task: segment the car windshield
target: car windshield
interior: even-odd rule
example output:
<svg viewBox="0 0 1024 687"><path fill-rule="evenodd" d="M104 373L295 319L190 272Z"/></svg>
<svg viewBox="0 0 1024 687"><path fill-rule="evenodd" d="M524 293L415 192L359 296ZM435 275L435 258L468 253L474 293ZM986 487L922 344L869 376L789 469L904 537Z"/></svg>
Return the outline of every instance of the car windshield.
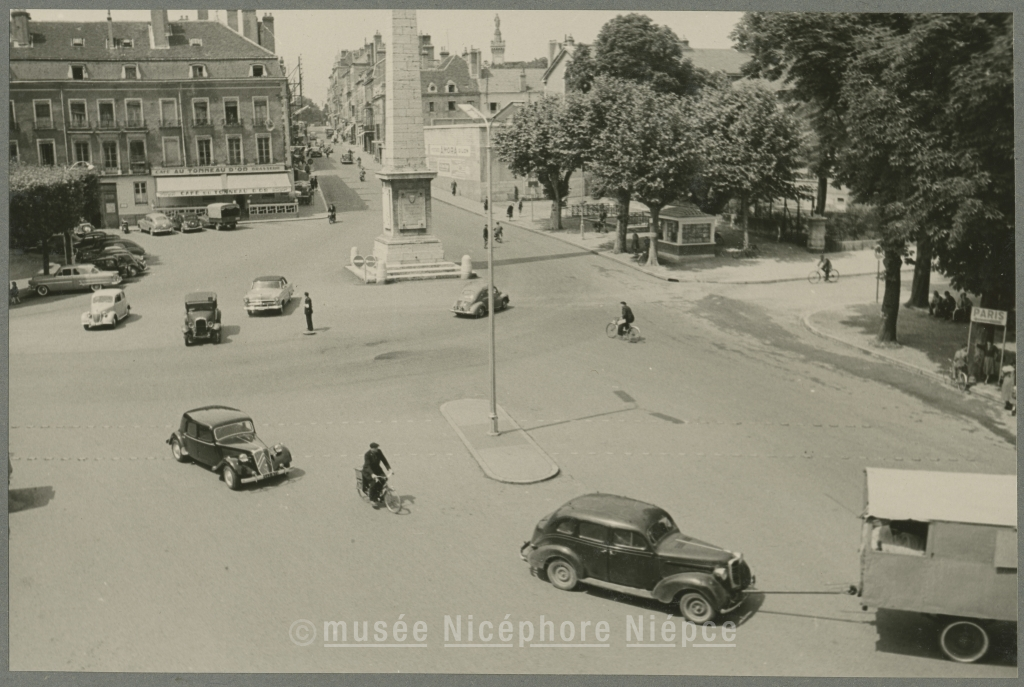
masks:
<svg viewBox="0 0 1024 687"><path fill-rule="evenodd" d="M95 304L107 304L115 302L113 296L102 295L104 296L94 296L92 302Z"/></svg>
<svg viewBox="0 0 1024 687"><path fill-rule="evenodd" d="M474 286L469 286L464 288L460 295L460 299L465 300L472 300L476 298L479 291L480 287Z"/></svg>
<svg viewBox="0 0 1024 687"><path fill-rule="evenodd" d="M215 303L206 301L186 303L186 310L191 312L192 311L211 311L215 308Z"/></svg>
<svg viewBox="0 0 1024 687"><path fill-rule="evenodd" d="M664 538L669 535L678 531L677 527L670 517L666 514L657 520L649 527L647 532L649 541L655 546Z"/></svg>
<svg viewBox="0 0 1024 687"><path fill-rule="evenodd" d="M254 426L250 420L244 420L219 427L214 430L215 439L219 441L223 441L233 437L247 438L250 439L253 437L246 435L254 435Z"/></svg>
<svg viewBox="0 0 1024 687"><path fill-rule="evenodd" d="M253 282L252 287L254 289L279 289L283 288L280 280L258 280Z"/></svg>

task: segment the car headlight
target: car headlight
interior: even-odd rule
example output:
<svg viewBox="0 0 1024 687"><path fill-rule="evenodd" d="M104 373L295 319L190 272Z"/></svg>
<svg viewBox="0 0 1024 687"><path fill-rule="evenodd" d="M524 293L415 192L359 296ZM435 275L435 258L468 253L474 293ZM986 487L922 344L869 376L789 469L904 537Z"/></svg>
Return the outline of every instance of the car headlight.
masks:
<svg viewBox="0 0 1024 687"><path fill-rule="evenodd" d="M725 581L728 577L727 570L723 567L716 567L713 572L714 576L723 581Z"/></svg>

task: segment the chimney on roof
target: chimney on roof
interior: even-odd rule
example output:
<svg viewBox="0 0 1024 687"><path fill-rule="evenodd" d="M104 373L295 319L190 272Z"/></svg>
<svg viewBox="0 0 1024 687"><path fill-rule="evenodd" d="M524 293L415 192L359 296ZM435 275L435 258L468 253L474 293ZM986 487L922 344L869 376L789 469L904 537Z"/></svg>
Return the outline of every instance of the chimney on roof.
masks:
<svg viewBox="0 0 1024 687"><path fill-rule="evenodd" d="M11 12L11 23L10 28L11 38L17 46L28 46L30 43L30 25L29 27L30 15L26 10L20 9L16 9Z"/></svg>
<svg viewBox="0 0 1024 687"><path fill-rule="evenodd" d="M163 49L169 48L169 42L168 37L170 33L170 27L166 9L153 9L151 12L151 22L154 48Z"/></svg>
<svg viewBox="0 0 1024 687"><path fill-rule="evenodd" d="M256 10L252 9L242 9L241 13L242 35L253 42L258 44L258 23Z"/></svg>
<svg viewBox="0 0 1024 687"><path fill-rule="evenodd" d="M259 44L271 52L276 52L275 29L274 16L269 13L265 13L259 26Z"/></svg>
<svg viewBox="0 0 1024 687"><path fill-rule="evenodd" d="M230 10L225 10L226 14L227 22L228 27L237 32L239 31L238 16L238 9L228 9Z"/></svg>
<svg viewBox="0 0 1024 687"><path fill-rule="evenodd" d="M107 33L108 37L107 42L107 48L111 50L115 49L113 26L112 18L110 9L107 13Z"/></svg>
<svg viewBox="0 0 1024 687"><path fill-rule="evenodd" d="M556 40L549 40L549 67L553 62L557 52L558 44Z"/></svg>
<svg viewBox="0 0 1024 687"><path fill-rule="evenodd" d="M469 53L469 74L471 79L479 79L481 75L480 73L481 61L481 53L480 49L474 48L470 48Z"/></svg>
<svg viewBox="0 0 1024 687"><path fill-rule="evenodd" d="M442 47L439 53L439 58L442 62L443 61L448 58L450 54L446 48L447 47Z"/></svg>
<svg viewBox="0 0 1024 687"><path fill-rule="evenodd" d="M429 69L433 67L434 52L434 48L431 44L431 39L430 35L423 35L421 34L419 38L420 40L421 69Z"/></svg>
<svg viewBox="0 0 1024 687"><path fill-rule="evenodd" d="M202 21L209 21L209 10L203 9L199 9L201 10L197 10L197 20Z"/></svg>

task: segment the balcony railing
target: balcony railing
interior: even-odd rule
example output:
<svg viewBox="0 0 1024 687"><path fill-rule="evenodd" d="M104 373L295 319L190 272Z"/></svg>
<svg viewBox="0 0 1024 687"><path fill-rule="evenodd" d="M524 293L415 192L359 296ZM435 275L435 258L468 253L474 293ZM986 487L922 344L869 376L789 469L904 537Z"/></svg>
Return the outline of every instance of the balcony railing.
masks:
<svg viewBox="0 0 1024 687"><path fill-rule="evenodd" d="M272 120L268 118L264 117L258 117L253 119L253 127L262 127L264 128L271 124L272 124Z"/></svg>
<svg viewBox="0 0 1024 687"><path fill-rule="evenodd" d="M192 127L201 127L212 126L212 120L208 117L194 117L192 120Z"/></svg>
<svg viewBox="0 0 1024 687"><path fill-rule="evenodd" d="M175 119L170 119L166 120L160 120L160 126L164 128L180 128L182 124Z"/></svg>
<svg viewBox="0 0 1024 687"><path fill-rule="evenodd" d="M40 117L35 120L34 129L53 129L54 127L52 118L44 118Z"/></svg>
<svg viewBox="0 0 1024 687"><path fill-rule="evenodd" d="M237 117L233 117L231 118L225 118L220 120L221 126L232 127L242 127L246 121L244 119Z"/></svg>
<svg viewBox="0 0 1024 687"><path fill-rule="evenodd" d="M129 163L129 171L134 174L148 174L150 170L150 164L144 160L134 160Z"/></svg>
<svg viewBox="0 0 1024 687"><path fill-rule="evenodd" d="M68 128L72 130L87 130L91 128L89 120L83 117L72 117L68 123Z"/></svg>
<svg viewBox="0 0 1024 687"><path fill-rule="evenodd" d="M118 124L116 120L111 118L101 118L98 125L98 129L109 130L116 129L118 128Z"/></svg>
<svg viewBox="0 0 1024 687"><path fill-rule="evenodd" d="M125 128L130 129L145 129L147 128L145 119L140 117L131 117L126 120L125 124Z"/></svg>

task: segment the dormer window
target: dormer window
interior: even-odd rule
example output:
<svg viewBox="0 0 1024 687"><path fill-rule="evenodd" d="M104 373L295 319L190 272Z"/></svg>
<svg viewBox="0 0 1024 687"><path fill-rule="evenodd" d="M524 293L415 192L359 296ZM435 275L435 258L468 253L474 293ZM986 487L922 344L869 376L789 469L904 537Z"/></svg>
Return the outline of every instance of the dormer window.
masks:
<svg viewBox="0 0 1024 687"><path fill-rule="evenodd" d="M191 38L189 42L190 46L193 47L202 47L202 39L200 38Z"/></svg>
<svg viewBox="0 0 1024 687"><path fill-rule="evenodd" d="M115 46L119 48L134 48L134 40L122 38L123 39L115 39Z"/></svg>
<svg viewBox="0 0 1024 687"><path fill-rule="evenodd" d="M86 69L84 65L70 65L69 70L69 77L74 80L83 80L87 78L87 74Z"/></svg>
<svg viewBox="0 0 1024 687"><path fill-rule="evenodd" d="M449 82L446 87L446 92L449 93L456 93L457 89L454 83L450 82Z"/></svg>
<svg viewBox="0 0 1024 687"><path fill-rule="evenodd" d="M265 76L265 70L263 64L253 64L250 68L250 76L257 77L261 77Z"/></svg>
<svg viewBox="0 0 1024 687"><path fill-rule="evenodd" d="M190 74L191 78L203 78L207 76L205 65L197 64L190 66Z"/></svg>
<svg viewBox="0 0 1024 687"><path fill-rule="evenodd" d="M71 42L73 47L84 47L85 41L84 37L72 37Z"/></svg>
<svg viewBox="0 0 1024 687"><path fill-rule="evenodd" d="M122 78L126 80L135 80L139 79L139 73L137 65L132 64L130 65L124 65L122 68Z"/></svg>

